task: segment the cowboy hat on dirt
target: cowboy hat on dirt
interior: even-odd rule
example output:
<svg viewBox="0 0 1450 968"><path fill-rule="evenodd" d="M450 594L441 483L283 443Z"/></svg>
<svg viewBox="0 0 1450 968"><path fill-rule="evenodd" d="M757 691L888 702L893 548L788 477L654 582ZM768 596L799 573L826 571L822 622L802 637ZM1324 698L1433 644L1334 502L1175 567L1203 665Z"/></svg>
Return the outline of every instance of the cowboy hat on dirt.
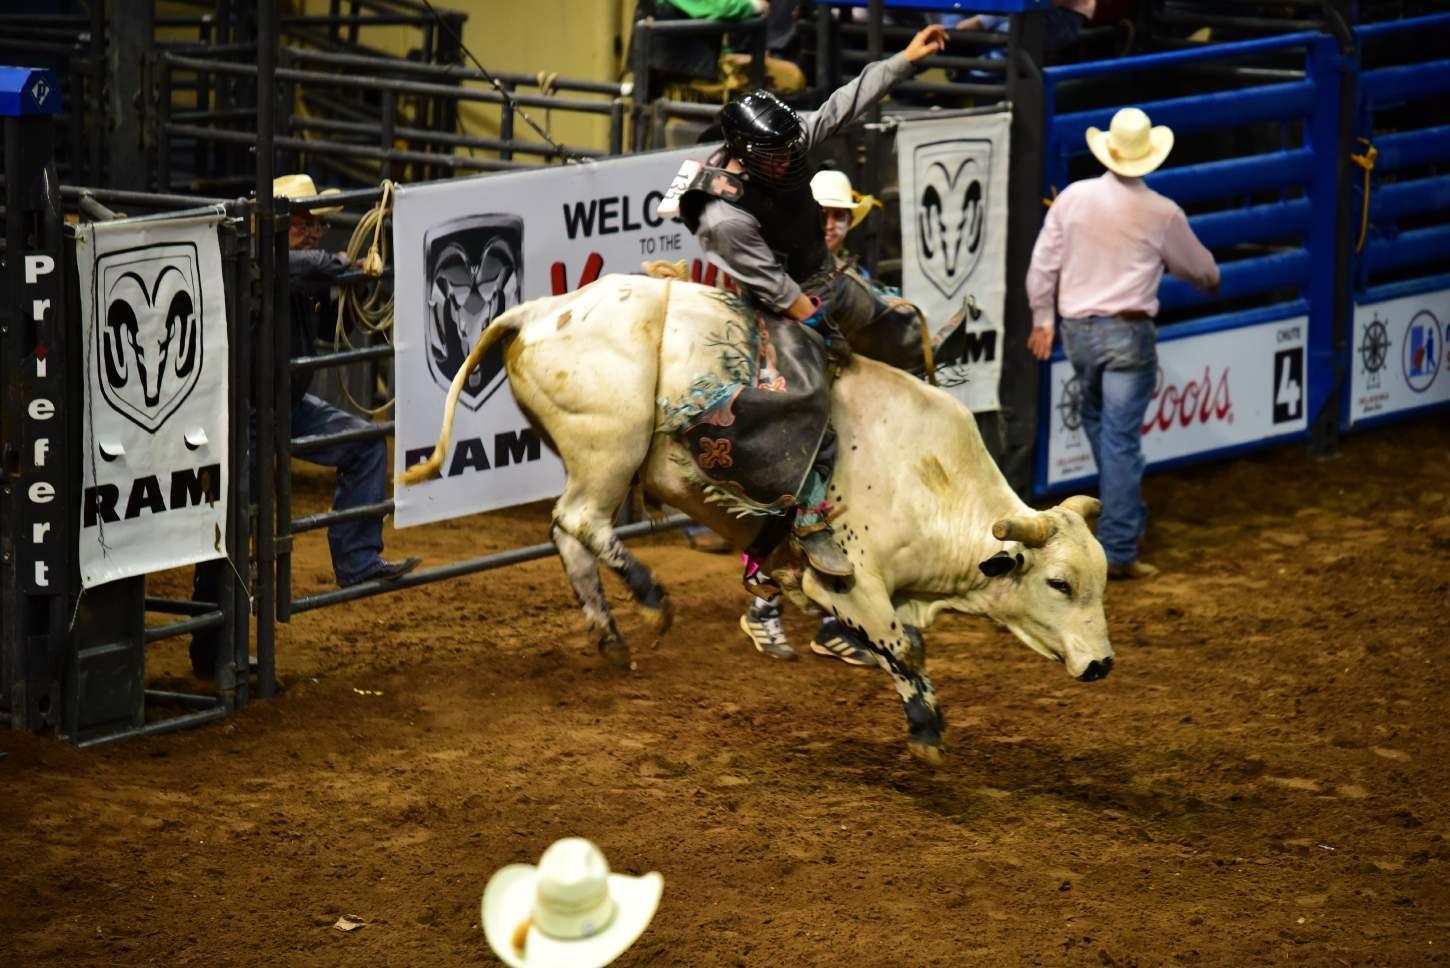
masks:
<svg viewBox="0 0 1450 968"><path fill-rule="evenodd" d="M273 197L283 197L291 199L311 198L320 195L326 196L340 193L339 189L334 188L326 189L319 193L312 178L306 174L289 174L273 179ZM342 211L342 206L310 208L310 213L317 216L333 214Z"/></svg>
<svg viewBox="0 0 1450 968"><path fill-rule="evenodd" d="M1164 125L1152 126L1147 115L1139 108L1123 108L1114 115L1107 133L1093 127L1088 128L1085 135L1086 141L1094 156L1109 170L1126 177L1142 177L1157 169L1166 159L1174 144L1173 130Z"/></svg>
<svg viewBox="0 0 1450 968"><path fill-rule="evenodd" d="M611 873L603 853L591 842L582 838L564 838L546 849L537 866L514 863L495 872L484 891L481 904L481 925L494 954L512 968L600 968L613 962L637 940L653 918L662 893L663 877L656 871L637 877Z"/></svg>
<svg viewBox="0 0 1450 968"><path fill-rule="evenodd" d="M810 186L816 202L824 209L841 209L851 211L850 227L854 228L865 218L876 201L875 197L864 195L853 190L849 177L843 172L832 170L822 170L811 179Z"/></svg>

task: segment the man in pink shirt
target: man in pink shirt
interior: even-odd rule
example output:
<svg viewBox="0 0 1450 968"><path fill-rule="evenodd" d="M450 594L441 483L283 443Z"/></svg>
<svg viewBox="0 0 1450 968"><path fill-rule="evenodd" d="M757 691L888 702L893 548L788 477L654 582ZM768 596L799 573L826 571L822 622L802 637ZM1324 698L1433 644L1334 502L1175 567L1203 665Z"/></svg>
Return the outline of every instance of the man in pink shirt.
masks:
<svg viewBox="0 0 1450 968"><path fill-rule="evenodd" d="M1035 324L1027 346L1040 361L1050 359L1057 314L1062 317L1062 342L1081 386L1081 418L1098 467L1103 512L1097 529L1113 578L1145 578L1158 570L1138 558L1138 542L1146 529L1147 511L1140 494L1144 463L1140 429L1158 376L1154 319L1158 310L1157 290L1164 269L1208 292L1219 287L1219 271L1212 256L1193 233L1180 206L1144 185L1140 179L1161 165L1173 146L1173 133L1167 126L1152 126L1143 111L1129 107L1116 113L1107 132L1090 127L1085 136L1091 150L1108 171L1098 178L1073 182L1053 202L1036 243L1026 282Z"/></svg>

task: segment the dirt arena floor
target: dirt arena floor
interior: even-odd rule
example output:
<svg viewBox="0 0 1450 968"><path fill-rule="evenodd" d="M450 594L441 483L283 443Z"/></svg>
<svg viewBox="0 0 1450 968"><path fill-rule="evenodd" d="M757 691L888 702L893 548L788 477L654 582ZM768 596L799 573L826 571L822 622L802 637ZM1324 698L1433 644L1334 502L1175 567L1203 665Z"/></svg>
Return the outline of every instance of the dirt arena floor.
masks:
<svg viewBox="0 0 1450 968"><path fill-rule="evenodd" d="M478 924L479 895L492 869L535 857L560 835L591 835L619 870L662 870L667 886L655 923L621 965L1425 965L1450 960L1450 670L1450 436L1442 417L1347 439L1342 458L1320 464L1295 447L1149 480L1155 519L1147 556L1165 569L1157 581L1112 586L1107 607L1119 661L1109 680L1082 685L981 619L948 618L929 634L930 667L949 721L949 764L933 772L907 756L904 720L886 675L809 657L790 665L755 655L734 625L742 602L734 559L691 552L676 535L653 539L642 552L674 591L677 627L656 646L627 612L639 669L621 676L592 655L555 559L301 617L281 634L282 696L207 728L82 752L45 739L0 732L0 965L453 965L490 961ZM390 553L424 553L432 564L544 538L545 508L389 534ZM147 671L162 685L193 686L182 646L160 646ZM329 586L324 544L318 535L299 550L299 590ZM309 473L299 487L308 506L325 503L329 479ZM367 923L350 934L332 927L344 913ZM789 628L803 645L811 623L796 615Z"/></svg>

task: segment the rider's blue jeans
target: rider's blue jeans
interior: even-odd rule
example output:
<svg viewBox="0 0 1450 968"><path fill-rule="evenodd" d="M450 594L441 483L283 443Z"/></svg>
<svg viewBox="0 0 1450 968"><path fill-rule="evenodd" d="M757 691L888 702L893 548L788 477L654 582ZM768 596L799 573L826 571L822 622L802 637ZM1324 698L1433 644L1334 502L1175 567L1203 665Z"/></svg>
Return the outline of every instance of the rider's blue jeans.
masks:
<svg viewBox="0 0 1450 968"><path fill-rule="evenodd" d="M1115 316L1062 320L1061 331L1064 350L1076 373L1080 385L1083 428L1099 470L1099 495L1104 508L1098 524L1098 536L1110 564L1125 565L1138 559L1138 543L1147 527L1147 509L1141 495L1141 480L1145 464L1142 446L1142 427L1157 378L1156 336L1152 320L1127 321Z"/></svg>

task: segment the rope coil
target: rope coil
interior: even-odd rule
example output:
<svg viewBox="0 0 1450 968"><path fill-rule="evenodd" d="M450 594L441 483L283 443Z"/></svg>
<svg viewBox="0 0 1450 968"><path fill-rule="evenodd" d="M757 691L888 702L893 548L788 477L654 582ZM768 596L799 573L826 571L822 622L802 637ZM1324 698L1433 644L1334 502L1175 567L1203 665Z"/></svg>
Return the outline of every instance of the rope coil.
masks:
<svg viewBox="0 0 1450 968"><path fill-rule="evenodd" d="M333 344L333 351L356 348L347 336L346 317L350 316L358 330L366 334L379 336L386 342L391 343L395 302L392 290L382 278L385 267L391 260L391 233L383 230L392 214L394 183L384 179L378 203L363 216L354 230L346 249L349 264L360 264L363 272L373 277L374 281L341 286L339 294ZM376 408L369 408L354 400L344 381L341 388L351 405L370 416L382 413L394 404L391 398Z"/></svg>

